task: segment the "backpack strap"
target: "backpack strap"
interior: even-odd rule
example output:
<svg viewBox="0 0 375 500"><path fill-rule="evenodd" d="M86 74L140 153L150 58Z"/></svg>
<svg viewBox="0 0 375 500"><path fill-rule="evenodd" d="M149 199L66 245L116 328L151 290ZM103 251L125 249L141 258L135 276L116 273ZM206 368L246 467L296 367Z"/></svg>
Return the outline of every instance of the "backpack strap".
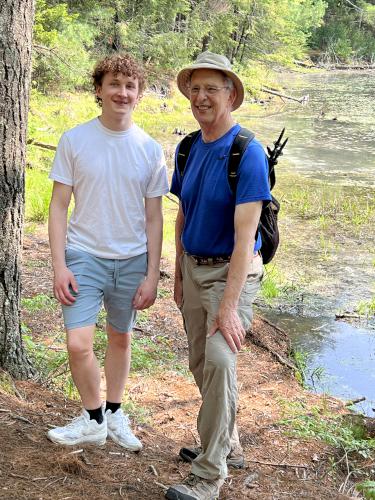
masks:
<svg viewBox="0 0 375 500"><path fill-rule="evenodd" d="M228 162L228 181L231 189L234 195L236 193L237 181L237 175L238 167L240 163L242 157L246 149L249 144L254 138L255 134L249 130L245 128L241 128L234 140L232 146L230 150Z"/></svg>
<svg viewBox="0 0 375 500"><path fill-rule="evenodd" d="M200 131L201 130L197 130L190 133L184 137L180 143L178 153L176 160L178 170L182 178L184 173L184 172L190 151L192 146Z"/></svg>

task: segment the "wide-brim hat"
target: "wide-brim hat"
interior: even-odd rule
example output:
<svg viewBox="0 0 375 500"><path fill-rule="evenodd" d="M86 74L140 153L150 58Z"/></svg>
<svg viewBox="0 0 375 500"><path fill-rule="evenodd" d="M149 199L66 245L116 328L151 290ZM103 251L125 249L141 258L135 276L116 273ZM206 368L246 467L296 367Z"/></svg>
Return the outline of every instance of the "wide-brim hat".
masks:
<svg viewBox="0 0 375 500"><path fill-rule="evenodd" d="M190 95L189 88L191 75L195 69L206 69L219 70L232 80L237 94L232 106L233 111L240 107L244 99L244 87L239 77L232 71L230 61L225 56L213 53L209 51L205 51L199 55L194 63L190 66L181 70L177 76L177 84L179 89L184 96L190 99Z"/></svg>

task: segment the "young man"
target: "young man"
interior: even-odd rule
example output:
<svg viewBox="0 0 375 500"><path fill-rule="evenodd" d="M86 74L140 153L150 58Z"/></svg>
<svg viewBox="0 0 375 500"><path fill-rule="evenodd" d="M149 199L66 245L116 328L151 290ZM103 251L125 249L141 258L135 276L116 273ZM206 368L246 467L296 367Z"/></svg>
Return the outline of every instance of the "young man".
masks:
<svg viewBox="0 0 375 500"><path fill-rule="evenodd" d="M176 249L175 300L182 312L189 345L189 365L202 396L202 402L198 418L198 429L202 448L195 449L183 448L179 455L192 463L192 473L183 483L169 487L165 497L171 500L215 500L227 475L227 466L243 467L244 459L235 422L237 397L236 359L252 317L252 302L259 287L263 273L262 259L260 255L261 239L256 235L263 202L271 200L268 182L268 167L265 152L257 140L251 141L243 155L238 168L236 193L232 193L228 179L228 159L232 144L240 129L230 113L241 105L244 95L243 83L232 70L227 58L207 51L199 55L195 63L179 72L177 82L179 89L190 101L192 112L199 124L201 130L191 148L182 177L177 167L173 176L171 191L180 198L180 204L176 222Z"/></svg>
<svg viewBox="0 0 375 500"><path fill-rule="evenodd" d="M56 443L68 445L87 443L105 444L107 436L122 446L135 452L143 447L130 430L128 418L120 407L130 367L132 329L137 311L150 307L155 301L158 281L162 239L162 197L168 190L165 162L161 147L132 121L132 113L141 96L144 86L144 75L138 64L128 55L115 55L97 63L92 76L97 100L101 108L101 115L64 133L59 143L50 176L54 183L49 215L49 235L54 275L54 295L62 305L71 373L80 395L83 407L82 415L63 427L54 428L48 432L49 439ZM96 321L103 302L107 313L106 327L108 342L104 366L106 381L106 404L103 408L100 392L100 369L93 350L93 343ZM75 202L73 211L67 226L67 213L72 194Z"/></svg>

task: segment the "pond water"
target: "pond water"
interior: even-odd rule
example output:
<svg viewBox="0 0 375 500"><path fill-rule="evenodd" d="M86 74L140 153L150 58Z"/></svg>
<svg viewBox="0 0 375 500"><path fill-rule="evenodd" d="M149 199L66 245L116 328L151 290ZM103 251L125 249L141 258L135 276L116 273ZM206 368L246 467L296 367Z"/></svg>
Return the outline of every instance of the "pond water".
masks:
<svg viewBox="0 0 375 500"><path fill-rule="evenodd" d="M333 182L347 183L375 187L375 72L354 73L340 72L326 72L307 75L287 75L283 76L284 84L292 89L284 93L295 97L310 96L306 106L290 101L281 107L281 112L255 121L257 133L268 142L274 139L284 125L291 139L286 152L287 157L293 164L294 170L309 176Z"/></svg>
<svg viewBox="0 0 375 500"><path fill-rule="evenodd" d="M238 116L240 122L256 131L263 143L270 144L285 125L290 140L285 153L285 163L294 171L306 176L323 180L332 185L355 185L372 192L370 202L374 203L373 192L375 185L375 72L326 72L304 75L289 74L283 77L286 88L285 94L297 97L309 95L308 103L304 106L290 101L280 105L280 109L273 115L260 118ZM340 256L334 263L321 261L316 267L316 272L322 275L322 289L316 293L310 308L307 303L303 314L284 313L271 310L262 310L261 314L290 333L295 348L306 353L307 366L306 371L308 385L318 392L325 392L350 400L366 396L366 401L357 405L355 409L375 417L375 328L370 323L358 326L335 320L335 311L348 304L351 298L353 303L373 297L375 285L375 271L370 256L364 254L356 258L357 242L353 242L354 250ZM327 295L324 284L331 274L334 289Z"/></svg>

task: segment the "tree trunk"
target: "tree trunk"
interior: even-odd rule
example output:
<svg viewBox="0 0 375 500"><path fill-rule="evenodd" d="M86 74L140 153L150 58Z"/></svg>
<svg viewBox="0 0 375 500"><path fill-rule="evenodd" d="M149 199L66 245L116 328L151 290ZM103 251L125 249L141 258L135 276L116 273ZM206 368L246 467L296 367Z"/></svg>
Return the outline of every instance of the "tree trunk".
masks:
<svg viewBox="0 0 375 500"><path fill-rule="evenodd" d="M112 47L111 47L114 52L121 52L122 48L123 48L122 45L120 29L121 20L120 13L120 8L118 2L116 2L115 9L115 11L113 19L113 32Z"/></svg>
<svg viewBox="0 0 375 500"><path fill-rule="evenodd" d="M27 358L22 343L20 319L20 300L21 278L20 273L23 223L24 213L24 179L27 119L31 63L32 30L34 11L34 0L2 0L0 6L0 309L0 366L16 378L27 378L34 372Z"/></svg>

